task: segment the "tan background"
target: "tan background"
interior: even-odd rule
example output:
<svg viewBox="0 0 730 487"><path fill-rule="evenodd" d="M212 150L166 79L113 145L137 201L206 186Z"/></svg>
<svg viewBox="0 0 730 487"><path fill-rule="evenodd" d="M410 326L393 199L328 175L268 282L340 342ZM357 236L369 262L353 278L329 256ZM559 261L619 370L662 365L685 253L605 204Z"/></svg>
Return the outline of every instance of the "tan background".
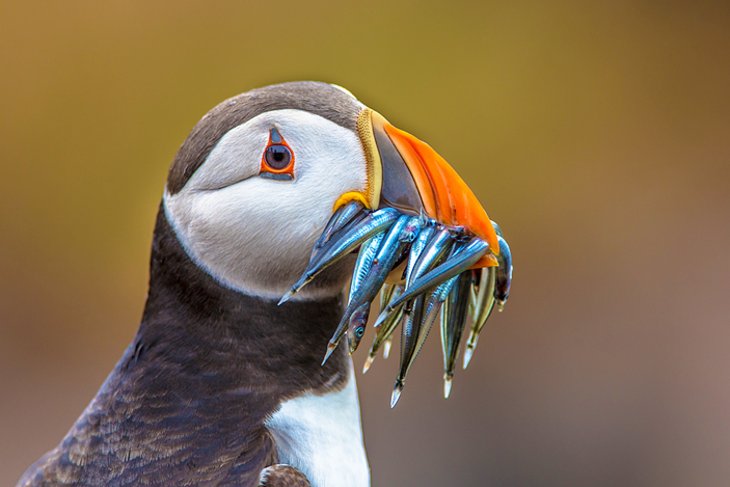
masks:
<svg viewBox="0 0 730 487"><path fill-rule="evenodd" d="M730 13L726 2L357 2L278 2L0 1L0 485L11 485L29 463L57 442L84 407L135 332L145 297L149 246L155 213L170 160L191 127L205 111L224 98L256 86L291 79L319 79L342 84L399 125L431 143L464 175L509 237L516 263L514 294L506 312L490 322L471 369L457 375L452 400L441 400L440 356L434 339L417 364L397 410L387 408L396 362L376 362L370 374L360 379L365 434L376 486L716 486L730 484L730 260L727 249L730 242Z"/></svg>

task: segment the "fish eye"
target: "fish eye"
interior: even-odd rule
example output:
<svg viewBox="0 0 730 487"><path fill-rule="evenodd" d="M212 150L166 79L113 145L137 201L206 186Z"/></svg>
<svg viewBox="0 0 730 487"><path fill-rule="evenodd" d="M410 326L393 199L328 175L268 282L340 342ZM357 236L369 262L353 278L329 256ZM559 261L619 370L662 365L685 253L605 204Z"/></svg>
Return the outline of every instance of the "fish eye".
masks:
<svg viewBox="0 0 730 487"><path fill-rule="evenodd" d="M265 158L266 162L271 168L279 170L286 168L290 163L292 154L290 150L287 146L280 144L272 144L267 147L265 154Z"/></svg>
<svg viewBox="0 0 730 487"><path fill-rule="evenodd" d="M364 334L364 327L357 327L354 331L355 336L358 338L362 338Z"/></svg>

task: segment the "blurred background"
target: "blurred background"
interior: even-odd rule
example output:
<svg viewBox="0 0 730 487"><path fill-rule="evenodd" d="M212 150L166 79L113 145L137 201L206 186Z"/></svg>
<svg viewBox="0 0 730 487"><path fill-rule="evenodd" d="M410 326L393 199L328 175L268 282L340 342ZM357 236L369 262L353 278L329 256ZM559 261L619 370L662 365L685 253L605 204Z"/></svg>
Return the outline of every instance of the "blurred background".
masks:
<svg viewBox="0 0 730 487"><path fill-rule="evenodd" d="M29 464L59 441L86 405L135 333L144 303L152 228L169 162L198 118L222 99L257 86L286 80L315 79L342 84L397 125L429 142L460 171L504 230L513 250L516 269L512 297L505 312L491 319L470 369L457 373L451 400L441 399L441 359L435 335L416 365L397 409L388 406L397 359L379 360L359 382L365 433L375 486L713 486L730 484L730 256L730 9L727 2L396 2L277 2L1 1L0 11L0 485L12 485ZM355 357L359 371L366 346Z"/></svg>

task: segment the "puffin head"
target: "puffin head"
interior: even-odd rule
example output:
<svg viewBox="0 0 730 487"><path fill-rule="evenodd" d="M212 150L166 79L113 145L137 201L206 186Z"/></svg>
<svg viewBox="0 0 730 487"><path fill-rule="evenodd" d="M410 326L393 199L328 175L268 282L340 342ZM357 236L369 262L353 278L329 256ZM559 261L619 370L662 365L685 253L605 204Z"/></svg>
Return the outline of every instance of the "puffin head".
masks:
<svg viewBox="0 0 730 487"><path fill-rule="evenodd" d="M335 209L355 200L371 210L388 205L406 213L425 215L443 224L463 228L484 239L496 255L499 247L493 226L479 201L455 171L427 144L389 124L386 119L357 100L353 95L338 86L319 82L290 82L256 89L228 99L209 111L196 125L178 151L171 167L163 199L164 213L190 258L222 285L246 294L275 300L285 293L306 267L313 245ZM340 294L348 277L348 264L345 260L297 295L297 299L309 299Z"/></svg>

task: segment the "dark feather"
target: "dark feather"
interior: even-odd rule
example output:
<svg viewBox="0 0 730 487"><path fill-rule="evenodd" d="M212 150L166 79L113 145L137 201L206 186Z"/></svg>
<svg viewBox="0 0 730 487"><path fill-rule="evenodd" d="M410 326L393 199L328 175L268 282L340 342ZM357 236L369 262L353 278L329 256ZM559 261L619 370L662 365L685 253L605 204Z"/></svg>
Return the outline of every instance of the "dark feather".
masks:
<svg viewBox="0 0 730 487"><path fill-rule="evenodd" d="M278 307L275 302L248 297L222 287L192 263L179 244L161 210L158 219L152 253L150 291L139 332L99 392L60 445L32 466L23 478L20 485L217 485L256 486L262 469L277 462L275 445L264 423L283 400L309 389L322 392L343 387L347 380L346 350L338 351L323 368L320 364L322 343L326 343L343 310L340 298L317 302L291 302Z"/></svg>

